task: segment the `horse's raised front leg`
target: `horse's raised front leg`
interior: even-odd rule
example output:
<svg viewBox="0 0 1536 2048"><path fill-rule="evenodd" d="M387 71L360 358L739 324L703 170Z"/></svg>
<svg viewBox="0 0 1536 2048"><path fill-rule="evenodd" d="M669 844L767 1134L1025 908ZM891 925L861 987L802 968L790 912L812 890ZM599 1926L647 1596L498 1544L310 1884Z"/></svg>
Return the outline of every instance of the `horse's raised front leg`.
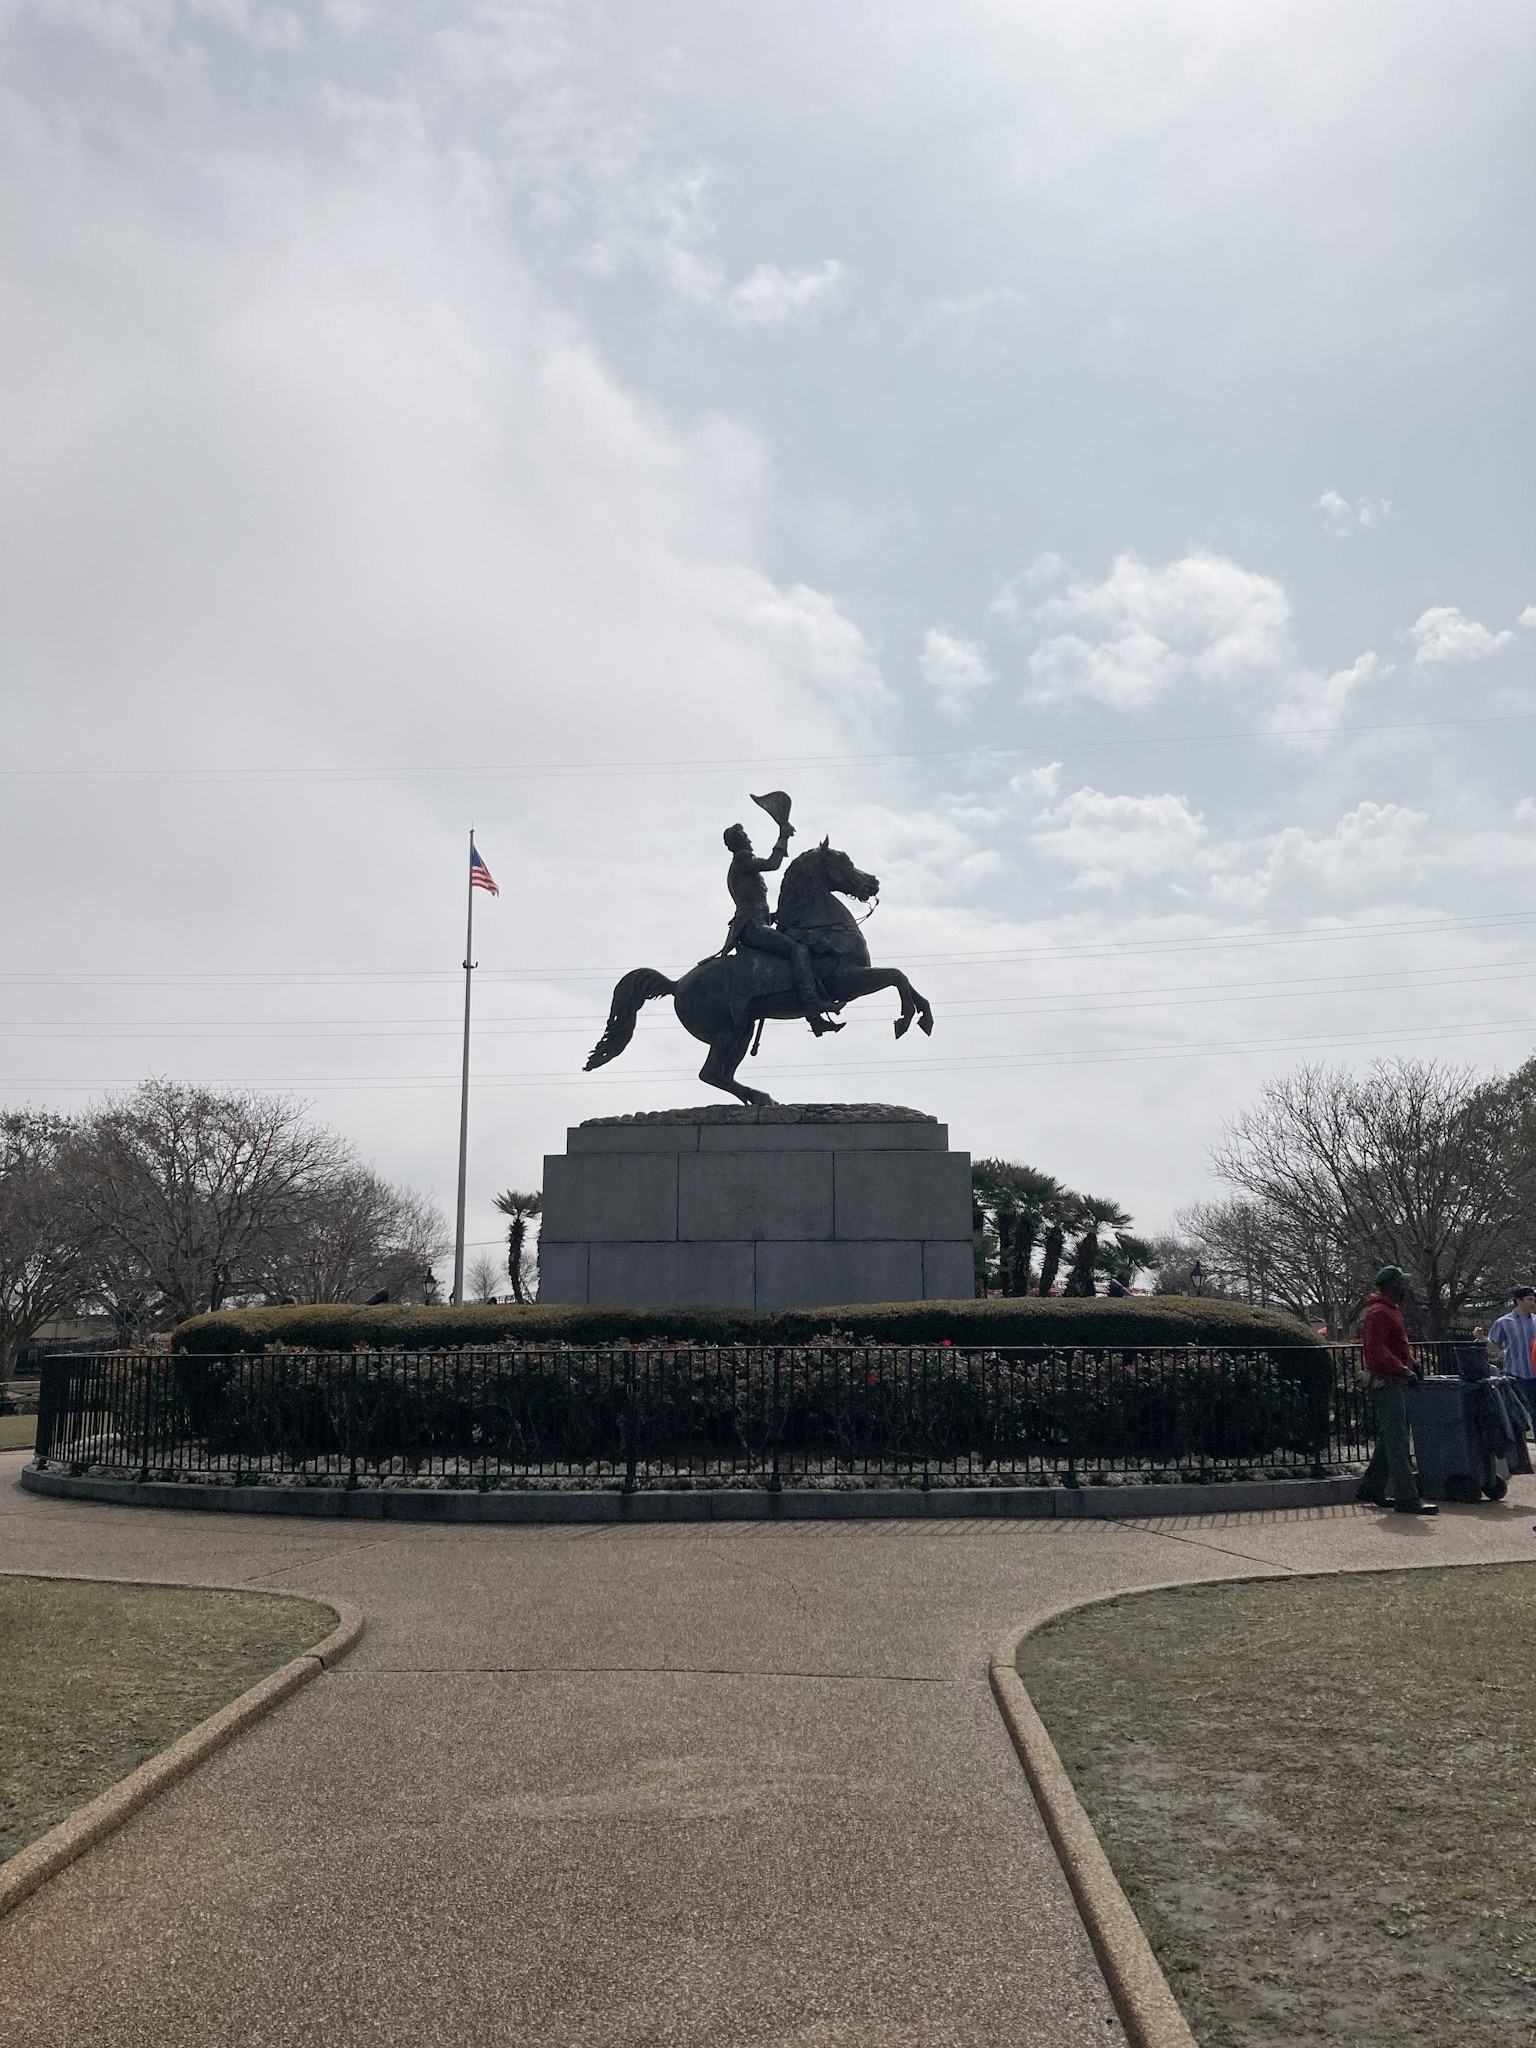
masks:
<svg viewBox="0 0 1536 2048"><path fill-rule="evenodd" d="M731 1031L728 1035L713 1041L699 1076L707 1085L732 1093L745 1104L756 1106L771 1104L772 1098L765 1093L748 1087L735 1078L736 1070L748 1050L754 1025L749 1022L743 1029Z"/></svg>
<svg viewBox="0 0 1536 2048"><path fill-rule="evenodd" d="M912 984L903 971L892 967L844 969L836 977L836 993L841 1001L851 1000L889 988L897 989L901 999L901 1013L893 1026L897 1038L905 1034L915 1017L924 1033L931 1034L934 1025L930 1003Z"/></svg>

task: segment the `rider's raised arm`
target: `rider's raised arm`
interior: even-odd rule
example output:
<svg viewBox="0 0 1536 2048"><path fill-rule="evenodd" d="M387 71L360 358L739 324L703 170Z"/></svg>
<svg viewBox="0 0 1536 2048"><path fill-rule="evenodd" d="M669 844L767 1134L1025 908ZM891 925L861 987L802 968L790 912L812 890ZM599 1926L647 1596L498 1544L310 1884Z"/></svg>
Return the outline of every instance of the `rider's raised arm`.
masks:
<svg viewBox="0 0 1536 2048"><path fill-rule="evenodd" d="M781 865L785 857L789 836L787 832L781 832L772 854L755 860L754 865L758 872L772 872Z"/></svg>

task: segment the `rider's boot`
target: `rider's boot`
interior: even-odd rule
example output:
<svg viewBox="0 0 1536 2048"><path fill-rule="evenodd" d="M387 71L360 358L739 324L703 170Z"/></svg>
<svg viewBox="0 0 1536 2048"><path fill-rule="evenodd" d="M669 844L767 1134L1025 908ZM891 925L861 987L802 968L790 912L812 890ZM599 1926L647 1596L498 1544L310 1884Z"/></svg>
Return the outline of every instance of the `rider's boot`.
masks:
<svg viewBox="0 0 1536 2048"><path fill-rule="evenodd" d="M825 1014L828 1001L807 964L803 972L796 971L797 993L802 1003L806 1018L816 1036L841 1030L845 1025Z"/></svg>

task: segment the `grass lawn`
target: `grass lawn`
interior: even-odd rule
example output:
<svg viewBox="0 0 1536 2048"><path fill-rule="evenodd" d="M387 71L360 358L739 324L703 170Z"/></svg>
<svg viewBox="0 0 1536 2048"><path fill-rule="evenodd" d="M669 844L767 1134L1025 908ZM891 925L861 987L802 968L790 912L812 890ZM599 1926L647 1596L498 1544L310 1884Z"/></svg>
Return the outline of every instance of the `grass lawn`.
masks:
<svg viewBox="0 0 1536 2048"><path fill-rule="evenodd" d="M1523 2048L1536 2037L1536 1592L1536 1563L1203 1586L1132 1597L1063 1617L1024 1643L1018 1667L1202 2048L1283 2048L1346 2043L1352 2048Z"/></svg>
<svg viewBox="0 0 1536 2048"><path fill-rule="evenodd" d="M35 1443L37 1419L36 1414L0 1416L0 1451L32 1447Z"/></svg>
<svg viewBox="0 0 1536 2048"><path fill-rule="evenodd" d="M10 1856L86 1801L103 1791L266 1675L330 1633L336 1624L333 1610L312 1601L278 1595L56 1580L0 1574L0 1860Z"/></svg>

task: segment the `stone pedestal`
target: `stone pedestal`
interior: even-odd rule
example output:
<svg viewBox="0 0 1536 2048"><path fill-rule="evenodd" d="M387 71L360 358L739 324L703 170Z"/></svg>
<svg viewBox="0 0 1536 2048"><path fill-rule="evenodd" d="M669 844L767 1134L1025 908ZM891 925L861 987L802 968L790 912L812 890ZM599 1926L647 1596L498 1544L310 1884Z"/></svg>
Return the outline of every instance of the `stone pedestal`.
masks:
<svg viewBox="0 0 1536 2048"><path fill-rule="evenodd" d="M970 1155L949 1151L947 1126L920 1112L886 1105L713 1106L592 1120L569 1130L566 1154L546 1156L540 1247L541 1302L635 1307L712 1305L763 1310L886 1301L969 1298L973 1291Z"/></svg>

